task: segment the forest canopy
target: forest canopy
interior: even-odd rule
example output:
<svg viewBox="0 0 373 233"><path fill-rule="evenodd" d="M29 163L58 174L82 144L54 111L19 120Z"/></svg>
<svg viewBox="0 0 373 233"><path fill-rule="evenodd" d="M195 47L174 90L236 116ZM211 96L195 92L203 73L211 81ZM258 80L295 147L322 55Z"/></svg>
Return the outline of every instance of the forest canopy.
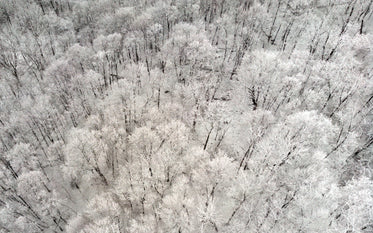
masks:
<svg viewBox="0 0 373 233"><path fill-rule="evenodd" d="M122 233L179 232L373 232L373 37L373 0L78 0L1 0L0 5L0 233L67 232L77 233L108 232Z"/></svg>

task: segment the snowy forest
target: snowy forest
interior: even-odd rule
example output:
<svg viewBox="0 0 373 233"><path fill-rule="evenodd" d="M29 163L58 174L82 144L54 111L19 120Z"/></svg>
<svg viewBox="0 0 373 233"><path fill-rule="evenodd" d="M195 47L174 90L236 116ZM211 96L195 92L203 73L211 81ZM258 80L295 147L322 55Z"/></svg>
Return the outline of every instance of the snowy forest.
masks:
<svg viewBox="0 0 373 233"><path fill-rule="evenodd" d="M0 233L31 233L38 232L105 233L166 233L263 232L342 233L373 232L373 0L0 0Z"/></svg>

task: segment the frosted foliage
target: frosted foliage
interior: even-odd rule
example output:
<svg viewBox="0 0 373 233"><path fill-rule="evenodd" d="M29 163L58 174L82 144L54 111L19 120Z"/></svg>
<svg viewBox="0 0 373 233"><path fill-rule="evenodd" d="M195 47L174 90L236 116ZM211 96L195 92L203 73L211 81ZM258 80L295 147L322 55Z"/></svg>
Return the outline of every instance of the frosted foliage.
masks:
<svg viewBox="0 0 373 233"><path fill-rule="evenodd" d="M373 65L373 2L368 0L64 0L0 1L0 232L34 233L41 232L101 233L142 232L208 233L253 232L327 232L364 233L373 232L373 184L372 179L373 119L372 115Z"/></svg>
<svg viewBox="0 0 373 233"><path fill-rule="evenodd" d="M22 195L27 195L31 193L35 194L41 192L40 195L44 195L43 190L44 189L43 185L46 181L45 178L41 172L35 171L33 171L22 175L18 180L19 192ZM41 197L35 196L36 199L41 199Z"/></svg>
<svg viewBox="0 0 373 233"><path fill-rule="evenodd" d="M7 156L11 162L12 167L18 172L21 173L27 172L29 170L36 169L34 168L38 167L36 158L34 157L33 152L30 145L28 144L21 143L19 144L14 146Z"/></svg>
<svg viewBox="0 0 373 233"><path fill-rule="evenodd" d="M105 218L101 219L100 219L96 221L96 222L86 226L81 230L78 232L83 233L95 232L110 233L119 233L120 231L120 230L119 226L108 217Z"/></svg>

